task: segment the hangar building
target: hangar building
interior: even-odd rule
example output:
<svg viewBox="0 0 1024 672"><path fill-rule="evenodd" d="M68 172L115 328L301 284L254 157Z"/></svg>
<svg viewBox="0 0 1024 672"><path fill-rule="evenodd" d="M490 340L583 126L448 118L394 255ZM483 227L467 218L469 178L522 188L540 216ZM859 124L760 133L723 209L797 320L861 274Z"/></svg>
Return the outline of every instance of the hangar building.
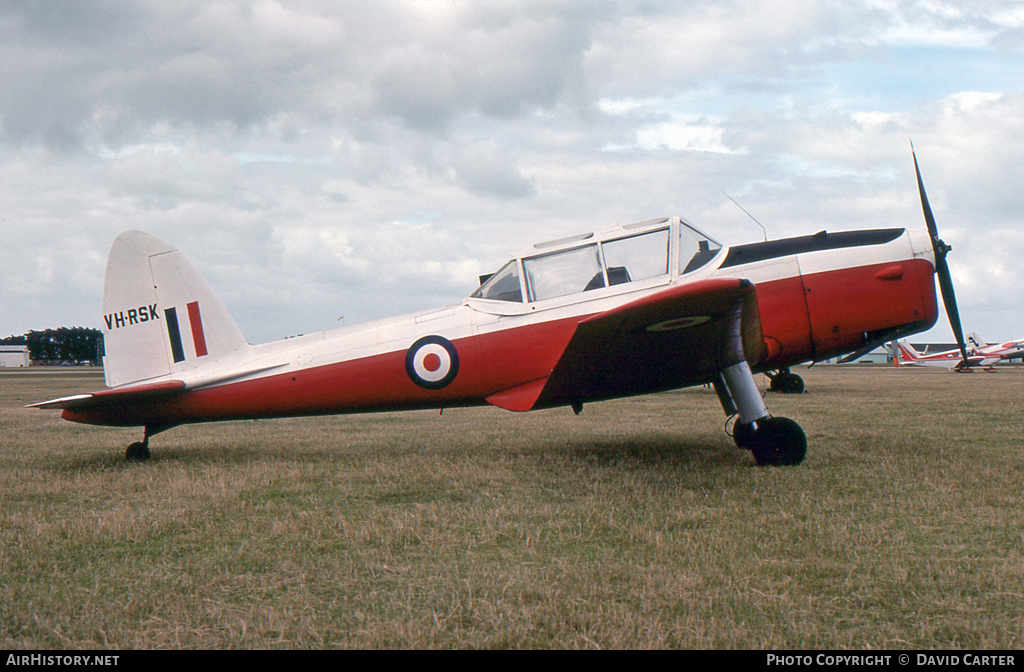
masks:
<svg viewBox="0 0 1024 672"><path fill-rule="evenodd" d="M28 346L24 345L0 345L0 367L29 367L29 353Z"/></svg>

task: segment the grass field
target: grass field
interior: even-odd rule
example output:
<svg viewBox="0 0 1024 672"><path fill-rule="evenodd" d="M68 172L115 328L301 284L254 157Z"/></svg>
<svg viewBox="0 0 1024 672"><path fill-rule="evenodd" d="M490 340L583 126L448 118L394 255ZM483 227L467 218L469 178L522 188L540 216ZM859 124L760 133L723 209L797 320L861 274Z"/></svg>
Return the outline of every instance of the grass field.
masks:
<svg viewBox="0 0 1024 672"><path fill-rule="evenodd" d="M149 463L125 463L124 448L142 432L72 425L53 413L20 407L25 403L103 387L100 371L34 369L0 374L0 648L345 647L1017 648L1024 636L1024 368L966 375L926 370L819 366L803 370L809 393L795 397L767 395L771 411L798 420L809 436L809 458L799 467L760 468L723 433L724 417L713 392L702 388L587 406L578 418L568 408L520 415L489 408L220 424L177 428L153 438Z"/></svg>

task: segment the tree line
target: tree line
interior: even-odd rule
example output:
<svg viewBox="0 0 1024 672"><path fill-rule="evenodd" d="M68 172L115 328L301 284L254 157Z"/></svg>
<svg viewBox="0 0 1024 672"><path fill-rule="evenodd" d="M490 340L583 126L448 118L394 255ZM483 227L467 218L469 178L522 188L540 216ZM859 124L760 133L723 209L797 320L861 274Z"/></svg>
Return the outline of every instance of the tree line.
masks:
<svg viewBox="0 0 1024 672"><path fill-rule="evenodd" d="M20 336L10 336L0 340L0 344L9 345L27 345L30 359L35 363L47 364L91 362L94 366L101 364L103 352L103 333L97 329L78 327L61 327L61 328L38 331L34 330Z"/></svg>

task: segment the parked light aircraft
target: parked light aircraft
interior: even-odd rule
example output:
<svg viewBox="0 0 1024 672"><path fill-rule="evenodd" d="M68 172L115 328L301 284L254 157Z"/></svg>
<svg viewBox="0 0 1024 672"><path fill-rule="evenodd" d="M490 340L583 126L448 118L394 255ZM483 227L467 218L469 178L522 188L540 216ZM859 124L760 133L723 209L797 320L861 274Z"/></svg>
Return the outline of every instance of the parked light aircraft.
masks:
<svg viewBox="0 0 1024 672"><path fill-rule="evenodd" d="M483 405L519 412L566 405L578 413L584 403L711 383L727 416L737 416L732 436L739 447L751 450L758 464L797 464L806 456L806 435L795 421L769 414L753 374L761 371L790 377L793 364L871 350L882 343L930 328L937 318L935 275L959 342L963 342L946 256L950 248L940 241L914 157L927 230L897 228L833 232L727 247L680 218L661 218L533 245L511 259L461 303L440 309L259 345L250 345L206 281L175 247L151 235L133 230L116 237L107 262L104 295L105 379L109 389L31 404L40 408L60 408L66 420L100 425L144 427L143 440L127 447L127 459L148 459L150 437L177 425L209 421Z"/></svg>
<svg viewBox="0 0 1024 672"><path fill-rule="evenodd" d="M971 367L980 366L988 367L999 361L999 357L986 357L976 354L969 348L966 360L960 351L956 349L934 353L920 352L907 342L901 341L896 341L896 352L890 344L890 353L894 358L894 366L907 366L944 368L956 371L969 371Z"/></svg>
<svg viewBox="0 0 1024 672"><path fill-rule="evenodd" d="M965 360L960 350L955 349L934 353L920 352L907 342L896 341L896 350L889 346L896 365L934 367L951 369L957 371L970 371L972 367L981 366L987 371L993 371L996 363L1024 355L1024 341L1012 341L988 346L974 331L967 336L967 356Z"/></svg>
<svg viewBox="0 0 1024 672"><path fill-rule="evenodd" d="M978 353L992 357L998 356L1002 360L1006 360L1024 357L1024 340L1018 340L988 345L981 338L976 332L971 332L967 337L967 341L969 348Z"/></svg>

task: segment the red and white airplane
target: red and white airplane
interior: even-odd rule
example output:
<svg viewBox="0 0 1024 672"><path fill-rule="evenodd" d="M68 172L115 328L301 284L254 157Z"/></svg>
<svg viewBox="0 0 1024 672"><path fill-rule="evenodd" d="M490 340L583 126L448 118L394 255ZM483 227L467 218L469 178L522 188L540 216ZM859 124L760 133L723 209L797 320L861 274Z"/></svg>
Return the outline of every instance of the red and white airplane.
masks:
<svg viewBox="0 0 1024 672"><path fill-rule="evenodd" d="M998 357L1000 361L1024 357L1024 340L1019 340L1006 342L995 344L986 344L976 332L971 332L967 337L966 341L970 349L979 354L991 357Z"/></svg>
<svg viewBox="0 0 1024 672"><path fill-rule="evenodd" d="M999 357L989 358L976 354L972 349L968 348L968 355L965 359L960 351L956 349L933 353L919 352L909 343L902 341L895 341L897 349L895 353L890 345L890 351L895 366L908 366L942 368L958 371L969 371L976 366L989 367L999 360Z"/></svg>
<svg viewBox="0 0 1024 672"><path fill-rule="evenodd" d="M999 362L1024 355L1024 341L1014 341L987 346L974 331L967 336L967 356L965 360L959 348L935 353L919 352L911 344L901 341L895 341L899 352L893 352L890 345L890 353L896 366L916 366L945 368L957 371L968 371L977 366L983 367L985 371L995 371L994 365Z"/></svg>
<svg viewBox="0 0 1024 672"><path fill-rule="evenodd" d="M104 290L105 390L31 404L39 408L60 408L66 420L99 425L144 427L144 440L127 447L127 459L148 459L150 436L179 425L212 421L484 405L520 412L566 405L579 413L584 403L711 383L727 416L737 415L732 438L761 464L797 464L806 456L806 435L794 420L769 415L753 372L790 376L789 366L864 350L931 327L938 313L934 282L936 274L957 335L959 320L945 256L950 249L939 239L918 172L927 230L888 229L835 232L726 247L680 218L661 218L533 245L511 259L461 303L440 309L259 345L250 345L207 282L175 247L149 234L131 230L116 237L108 259Z"/></svg>

